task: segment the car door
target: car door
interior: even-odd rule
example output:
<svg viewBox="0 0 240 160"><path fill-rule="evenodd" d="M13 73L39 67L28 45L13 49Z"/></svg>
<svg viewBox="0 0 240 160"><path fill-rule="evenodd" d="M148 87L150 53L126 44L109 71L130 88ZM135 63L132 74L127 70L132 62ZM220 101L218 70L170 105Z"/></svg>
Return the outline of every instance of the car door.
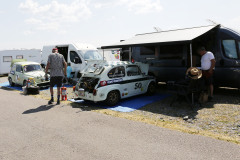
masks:
<svg viewBox="0 0 240 160"><path fill-rule="evenodd" d="M10 76L9 76L12 80L13 83L16 83L16 79L15 81L16 77L15 79L16 75L16 65L13 65L10 72Z"/></svg>
<svg viewBox="0 0 240 160"><path fill-rule="evenodd" d="M127 97L129 93L127 83L124 83L126 76L125 67L123 66L118 66L113 68L109 71L107 77L108 75L109 79L111 79L106 82L111 85L111 84L118 85L118 87L117 87L120 92L122 98L123 96Z"/></svg>
<svg viewBox="0 0 240 160"><path fill-rule="evenodd" d="M23 77L22 79L23 75L23 70L21 65L16 65L15 79L15 83L21 85L23 85Z"/></svg>
<svg viewBox="0 0 240 160"><path fill-rule="evenodd" d="M129 94L132 96L139 94L141 94L142 91L143 93L143 89L145 84L142 78L143 78L143 74L142 76L140 68L136 65L127 65L126 67L126 71L129 91Z"/></svg>
<svg viewBox="0 0 240 160"><path fill-rule="evenodd" d="M75 76L73 77L77 77L77 73L80 72L78 71L83 69L82 66L82 60L81 58L76 51L71 51L69 52L70 56L69 54L70 60L70 65L72 69L72 72L75 72ZM77 58L77 62L76 60Z"/></svg>

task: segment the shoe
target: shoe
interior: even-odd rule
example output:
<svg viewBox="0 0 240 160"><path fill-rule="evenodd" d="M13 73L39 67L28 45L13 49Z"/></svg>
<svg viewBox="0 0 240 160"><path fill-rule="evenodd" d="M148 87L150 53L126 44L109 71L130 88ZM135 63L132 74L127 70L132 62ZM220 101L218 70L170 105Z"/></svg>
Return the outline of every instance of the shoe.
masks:
<svg viewBox="0 0 240 160"><path fill-rule="evenodd" d="M60 103L60 100L57 100L56 106L57 105L61 104Z"/></svg>
<svg viewBox="0 0 240 160"><path fill-rule="evenodd" d="M53 102L53 100L49 100L48 103L48 104L52 104Z"/></svg>

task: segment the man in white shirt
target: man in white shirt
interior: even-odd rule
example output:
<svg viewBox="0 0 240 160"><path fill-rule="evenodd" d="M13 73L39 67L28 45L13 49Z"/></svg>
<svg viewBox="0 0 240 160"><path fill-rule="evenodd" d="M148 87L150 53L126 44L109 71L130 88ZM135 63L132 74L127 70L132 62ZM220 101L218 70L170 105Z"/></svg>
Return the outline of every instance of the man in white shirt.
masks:
<svg viewBox="0 0 240 160"><path fill-rule="evenodd" d="M205 47L199 47L197 50L198 53L201 57L201 67L203 75L203 77L205 80L206 85L209 86L210 90L210 94L209 99L210 101L213 97L213 74L215 67L215 62L216 64L215 58L212 52L208 51L206 51Z"/></svg>

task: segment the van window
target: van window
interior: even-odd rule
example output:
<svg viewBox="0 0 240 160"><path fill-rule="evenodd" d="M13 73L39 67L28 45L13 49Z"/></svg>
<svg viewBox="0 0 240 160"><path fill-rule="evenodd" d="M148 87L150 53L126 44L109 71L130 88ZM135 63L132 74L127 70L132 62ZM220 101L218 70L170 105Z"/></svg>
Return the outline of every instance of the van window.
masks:
<svg viewBox="0 0 240 160"><path fill-rule="evenodd" d="M145 47L140 47L140 55L155 55L155 46L143 46Z"/></svg>
<svg viewBox="0 0 240 160"><path fill-rule="evenodd" d="M125 68L123 66L119 66L121 67L117 67L112 69L108 72L108 77L111 78L116 78L125 77Z"/></svg>
<svg viewBox="0 0 240 160"><path fill-rule="evenodd" d="M160 46L160 50L159 59L182 59L183 55L183 47L185 46L181 45L163 45L165 46Z"/></svg>
<svg viewBox="0 0 240 160"><path fill-rule="evenodd" d="M17 54L16 59L23 59L23 55L18 55Z"/></svg>
<svg viewBox="0 0 240 160"><path fill-rule="evenodd" d="M233 59L237 59L238 58L236 45L235 40L222 40L223 51L226 57Z"/></svg>
<svg viewBox="0 0 240 160"><path fill-rule="evenodd" d="M81 59L78 54L74 51L70 51L70 61L74 63L74 60L75 58L79 58L80 62L81 63L82 63Z"/></svg>
<svg viewBox="0 0 240 160"><path fill-rule="evenodd" d="M22 72L22 66L21 65L17 65L16 68L16 72Z"/></svg>
<svg viewBox="0 0 240 160"><path fill-rule="evenodd" d="M3 62L11 62L12 60L12 56L3 56Z"/></svg>
<svg viewBox="0 0 240 160"><path fill-rule="evenodd" d="M141 72L138 66L136 65L128 65L126 71L127 69L127 76L136 76L141 74Z"/></svg>

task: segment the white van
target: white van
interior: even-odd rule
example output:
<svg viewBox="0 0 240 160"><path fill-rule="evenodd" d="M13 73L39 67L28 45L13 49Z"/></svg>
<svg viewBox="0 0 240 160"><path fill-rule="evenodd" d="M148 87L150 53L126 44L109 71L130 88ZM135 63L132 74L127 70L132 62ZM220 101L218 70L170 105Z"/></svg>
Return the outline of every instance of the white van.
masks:
<svg viewBox="0 0 240 160"><path fill-rule="evenodd" d="M34 62L41 63L41 50L39 49L24 49L20 50L6 50L0 51L0 75L7 74L10 72L11 64L12 60L17 59L25 59L26 61L30 61Z"/></svg>
<svg viewBox="0 0 240 160"><path fill-rule="evenodd" d="M63 55L65 59L68 64L68 66L71 66L72 70L72 74L74 79L76 79L80 78L81 74L80 72L86 67L88 61L96 61L103 60L103 59L102 55L98 52L97 48L92 45L88 44L80 43L82 44L75 43L73 44L59 44L47 46L43 46L42 53L42 60L41 64L46 66L47 64L48 56L52 53L52 49L54 48L58 48L58 52Z"/></svg>

